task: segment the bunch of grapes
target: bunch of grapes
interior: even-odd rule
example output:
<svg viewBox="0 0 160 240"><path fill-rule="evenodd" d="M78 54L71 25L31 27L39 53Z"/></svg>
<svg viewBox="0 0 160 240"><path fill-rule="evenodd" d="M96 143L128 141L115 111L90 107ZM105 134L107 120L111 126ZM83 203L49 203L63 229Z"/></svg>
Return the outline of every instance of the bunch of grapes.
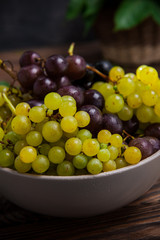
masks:
<svg viewBox="0 0 160 240"><path fill-rule="evenodd" d="M87 64L83 57L73 54L73 48L67 57L57 55L53 55L44 60L38 54L32 51L28 51L24 52L20 59L20 69L16 76L10 71L0 61L0 67L8 72L14 79L20 83L20 89L10 86L0 85L0 166L5 167L9 167L23 173L27 172L32 173L66 176L86 174L96 174L121 168L130 165L135 164L151 155L160 149L160 82L157 71L152 67L144 65L137 68L136 74L132 73L125 73L124 69L119 66L113 66L107 61L99 61L95 65Z"/></svg>

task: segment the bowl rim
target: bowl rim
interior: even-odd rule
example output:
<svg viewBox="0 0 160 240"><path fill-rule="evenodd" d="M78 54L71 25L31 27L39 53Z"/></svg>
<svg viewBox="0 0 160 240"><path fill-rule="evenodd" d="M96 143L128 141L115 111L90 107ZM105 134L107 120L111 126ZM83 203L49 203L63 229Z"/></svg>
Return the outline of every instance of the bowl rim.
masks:
<svg viewBox="0 0 160 240"><path fill-rule="evenodd" d="M138 163L133 165L131 165L118 169L106 172L102 172L98 174L92 175L93 174L81 175L65 176L61 176L43 175L38 175L30 173L20 173L17 171L13 169L11 169L7 167L0 167L0 171L6 172L6 173L14 175L20 177L34 179L45 180L66 181L86 180L90 180L98 178L110 176L124 173L145 165L150 162L154 160L159 156L160 158L160 150L159 150L150 156L142 160Z"/></svg>

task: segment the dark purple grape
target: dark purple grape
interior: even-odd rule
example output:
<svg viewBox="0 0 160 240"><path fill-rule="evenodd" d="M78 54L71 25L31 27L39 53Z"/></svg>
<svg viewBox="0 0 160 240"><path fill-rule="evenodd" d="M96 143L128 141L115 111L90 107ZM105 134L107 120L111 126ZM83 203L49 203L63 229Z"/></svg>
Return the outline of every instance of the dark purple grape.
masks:
<svg viewBox="0 0 160 240"><path fill-rule="evenodd" d="M58 91L57 91L61 96L68 95L72 96L76 101L77 105L78 108L83 105L84 99L84 92L80 87L76 87L76 86L71 85L69 86L68 86L58 89Z"/></svg>
<svg viewBox="0 0 160 240"><path fill-rule="evenodd" d="M73 83L75 86L79 86L85 88L83 89L87 89L91 88L92 84L93 86L94 80L93 82L94 78L94 72L88 69L86 69L86 72L83 78L79 79L75 81L73 81Z"/></svg>
<svg viewBox="0 0 160 240"><path fill-rule="evenodd" d="M43 75L43 71L42 70L39 66L35 65L31 65L23 67L22 67L18 73L18 75L17 75L19 83L23 86L22 87L29 90L33 88L33 85L37 78L41 75Z"/></svg>
<svg viewBox="0 0 160 240"><path fill-rule="evenodd" d="M37 60L40 59L40 55L37 53L33 51L25 51L20 58L19 61L20 66L22 67L35 64L36 65L41 65L40 61Z"/></svg>
<svg viewBox="0 0 160 240"><path fill-rule="evenodd" d="M160 139L160 123L152 123L154 124L150 124L149 127L148 125L144 131L145 136L150 136L155 137L159 139Z"/></svg>
<svg viewBox="0 0 160 240"><path fill-rule="evenodd" d="M35 106L42 106L40 105L44 104L44 102L40 100L34 99L30 99L32 100L28 100L27 102L30 106L31 108Z"/></svg>
<svg viewBox="0 0 160 240"><path fill-rule="evenodd" d="M152 145L147 139L138 137L139 138L136 138L132 139L129 143L129 148L130 146L134 146L138 148L139 148L142 154L142 159L144 159L152 155L153 153L153 149Z"/></svg>
<svg viewBox="0 0 160 240"><path fill-rule="evenodd" d="M104 98L101 93L100 94L97 90L91 89L87 90L84 93L84 105L93 105L97 107L101 110L103 109L104 105Z"/></svg>
<svg viewBox="0 0 160 240"><path fill-rule="evenodd" d="M53 55L49 57L48 57L45 64L45 68L48 75L50 77L54 79L59 77L65 75L65 72L67 68L68 64L66 60L63 56L59 55Z"/></svg>
<svg viewBox="0 0 160 240"><path fill-rule="evenodd" d="M103 128L108 130L113 134L117 133L118 134L122 134L123 130L123 124L122 122L117 115L109 113L105 114L103 114Z"/></svg>
<svg viewBox="0 0 160 240"><path fill-rule="evenodd" d="M58 89L63 87L71 85L71 82L67 76L64 76L60 77L56 79L55 80L57 84Z"/></svg>
<svg viewBox="0 0 160 240"><path fill-rule="evenodd" d="M126 121L122 121L123 123L123 128L127 133L132 134L133 134L138 130L139 126L139 122L136 116L134 115L130 120Z"/></svg>
<svg viewBox="0 0 160 240"><path fill-rule="evenodd" d="M158 152L156 151L160 150L160 140L158 138L149 136L144 137L142 138L148 140L151 144L153 148L153 153Z"/></svg>
<svg viewBox="0 0 160 240"><path fill-rule="evenodd" d="M95 68L98 69L98 70L106 75L110 75L109 74L110 69L114 66L108 61L106 60L102 60L100 61L95 64Z"/></svg>
<svg viewBox="0 0 160 240"><path fill-rule="evenodd" d="M57 84L49 78L45 76L40 76L35 82L33 86L33 93L37 98L42 99L46 96L45 95L51 92L53 92L57 90Z"/></svg>
<svg viewBox="0 0 160 240"><path fill-rule="evenodd" d="M67 66L66 74L69 78L71 80L75 80L80 79L85 75L86 71L86 63L83 57L82 57L78 55L73 55L71 56L67 56L66 59L68 63L68 68Z"/></svg>
<svg viewBox="0 0 160 240"><path fill-rule="evenodd" d="M85 128L88 129L92 133L95 138L96 135L102 128L103 119L101 111L95 106L93 105L85 105L81 107L80 110L85 111L90 115L90 122L88 126Z"/></svg>

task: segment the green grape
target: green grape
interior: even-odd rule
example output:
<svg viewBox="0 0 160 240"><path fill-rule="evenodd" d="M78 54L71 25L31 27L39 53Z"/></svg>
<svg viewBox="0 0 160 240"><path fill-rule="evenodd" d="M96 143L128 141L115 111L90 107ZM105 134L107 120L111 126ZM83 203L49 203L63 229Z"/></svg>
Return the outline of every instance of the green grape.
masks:
<svg viewBox="0 0 160 240"><path fill-rule="evenodd" d="M21 135L26 134L30 131L31 127L31 122L27 116L16 115L18 116L14 117L11 123L12 130L16 133Z"/></svg>
<svg viewBox="0 0 160 240"><path fill-rule="evenodd" d="M57 169L57 174L60 176L70 176L74 175L75 169L73 165L70 161L66 161L66 160L62 162L63 163L58 164Z"/></svg>
<svg viewBox="0 0 160 240"><path fill-rule="evenodd" d="M73 116L76 112L77 108L75 104L76 103L74 103L70 101L65 101L63 102L62 102L59 108L59 112L62 117L71 116Z"/></svg>
<svg viewBox="0 0 160 240"><path fill-rule="evenodd" d="M76 101L72 96L68 95L65 95L61 97L63 103L64 102L68 101L74 103L76 106Z"/></svg>
<svg viewBox="0 0 160 240"><path fill-rule="evenodd" d="M156 103L158 99L158 96L155 91L154 91L150 89L149 89L145 91L144 91L142 95L142 100L145 105L150 106L154 106Z"/></svg>
<svg viewBox="0 0 160 240"><path fill-rule="evenodd" d="M92 89L99 91L100 88L103 83L104 85L104 82L100 81L98 81L94 83L91 88ZM103 95L103 94L102 93L102 95Z"/></svg>
<svg viewBox="0 0 160 240"><path fill-rule="evenodd" d="M113 160L109 160L108 162L104 162L103 165L103 171L106 172L116 170L116 162Z"/></svg>
<svg viewBox="0 0 160 240"><path fill-rule="evenodd" d="M86 168L82 169L75 169L75 175L78 176L84 175L88 175L88 170L87 172Z"/></svg>
<svg viewBox="0 0 160 240"><path fill-rule="evenodd" d="M73 137L73 138L68 139L65 144L65 148L66 152L72 156L76 155L80 153L82 149L82 143L80 139L78 138Z"/></svg>
<svg viewBox="0 0 160 240"><path fill-rule="evenodd" d="M138 81L138 80L137 76L133 73L128 73L123 76L131 79L135 81L134 82Z"/></svg>
<svg viewBox="0 0 160 240"><path fill-rule="evenodd" d="M0 93L0 107L4 105L5 101L1 92Z"/></svg>
<svg viewBox="0 0 160 240"><path fill-rule="evenodd" d="M27 144L26 140L20 140L16 142L14 146L14 151L16 155L19 155L20 152L23 147L27 146Z"/></svg>
<svg viewBox="0 0 160 240"><path fill-rule="evenodd" d="M110 153L110 160L114 160L118 157L119 153L119 149L115 146L112 145L108 146L108 149Z"/></svg>
<svg viewBox="0 0 160 240"><path fill-rule="evenodd" d="M157 81L158 79L158 72L152 67L147 66L145 67L140 71L139 75L139 79L145 84L149 84Z"/></svg>
<svg viewBox="0 0 160 240"><path fill-rule="evenodd" d="M143 123L145 123L150 122L154 114L154 112L153 108L150 107L145 105L141 105L137 110L136 112L136 116L139 121Z"/></svg>
<svg viewBox="0 0 160 240"><path fill-rule="evenodd" d="M35 148L31 146L26 146L22 148L20 152L20 155L19 155L22 162L26 163L30 163L34 161L35 160L37 156L37 152Z"/></svg>
<svg viewBox="0 0 160 240"><path fill-rule="evenodd" d="M1 142L0 145L0 151L4 150L3 149L3 145L4 146Z"/></svg>
<svg viewBox="0 0 160 240"><path fill-rule="evenodd" d="M127 121L131 119L133 116L133 109L130 107L125 103L122 109L117 113L119 118L123 121Z"/></svg>
<svg viewBox="0 0 160 240"><path fill-rule="evenodd" d="M87 156L81 153L81 154L76 155L73 159L73 164L75 168L79 169L83 169L87 166L88 160Z"/></svg>
<svg viewBox="0 0 160 240"><path fill-rule="evenodd" d="M125 97L129 95L135 91L135 86L136 88L134 80L131 79L126 77L124 77L122 78L118 81L117 86L119 93L123 95Z"/></svg>
<svg viewBox="0 0 160 240"><path fill-rule="evenodd" d="M9 89L9 85L4 84L4 82L0 81L0 92L7 93L7 92Z"/></svg>
<svg viewBox="0 0 160 240"><path fill-rule="evenodd" d="M98 91L102 94L105 99L109 96L115 93L115 91L112 84L108 83L106 83L102 82L104 83L100 85L98 89Z"/></svg>
<svg viewBox="0 0 160 240"><path fill-rule="evenodd" d="M107 149L108 145L109 144L104 143L100 143L100 149Z"/></svg>
<svg viewBox="0 0 160 240"><path fill-rule="evenodd" d="M49 121L47 122L43 125L42 134L45 140L49 142L55 142L59 140L62 136L63 133L59 123L55 121Z"/></svg>
<svg viewBox="0 0 160 240"><path fill-rule="evenodd" d="M87 139L85 140L84 140L82 148L82 150L84 153L85 154L88 156L94 156L98 153L100 149L100 145L98 141L95 139Z"/></svg>
<svg viewBox="0 0 160 240"><path fill-rule="evenodd" d="M156 92L158 95L159 97L160 95L160 80L158 79L157 81L150 84L152 90Z"/></svg>
<svg viewBox="0 0 160 240"><path fill-rule="evenodd" d="M114 135L111 135L110 139L110 143L111 145L116 147L119 148L122 146L123 142L123 137L122 139L121 135L117 134L112 134Z"/></svg>
<svg viewBox="0 0 160 240"><path fill-rule="evenodd" d="M64 161L65 157L65 152L63 148L58 146L55 146L53 147L49 150L48 157L51 162L55 164L58 164Z"/></svg>
<svg viewBox="0 0 160 240"><path fill-rule="evenodd" d="M105 106L106 110L112 113L116 113L120 111L121 111L122 107L123 109L124 103L123 97L118 94L113 94L111 95L107 98L106 98L105 102Z"/></svg>
<svg viewBox="0 0 160 240"><path fill-rule="evenodd" d="M106 162L109 161L110 157L110 153L108 149L104 149L104 147L102 150L101 148L97 154L97 158L102 162Z"/></svg>
<svg viewBox="0 0 160 240"><path fill-rule="evenodd" d="M21 101L21 99L17 96L13 94L11 95L9 95L8 98L10 100L14 107L16 107L18 103L19 104Z"/></svg>
<svg viewBox="0 0 160 240"><path fill-rule="evenodd" d="M42 133L43 126L47 121L48 123L48 118L46 118L41 122L36 124L35 129L37 131L41 133Z"/></svg>
<svg viewBox="0 0 160 240"><path fill-rule="evenodd" d="M76 121L75 117L71 116L65 116L67 117L63 117L60 124L63 131L66 131L64 132L70 133L75 132L78 126L77 119Z"/></svg>
<svg viewBox="0 0 160 240"><path fill-rule="evenodd" d="M89 130L85 129L82 129L80 130L79 130L76 136L77 137L83 142L85 141L83 140L90 139L92 138L92 134Z"/></svg>
<svg viewBox="0 0 160 240"><path fill-rule="evenodd" d="M142 103L142 100L140 94L139 94L135 92L135 93L130 94L127 98L127 102L128 106L134 109L140 107Z"/></svg>
<svg viewBox="0 0 160 240"><path fill-rule="evenodd" d="M116 165L116 169L122 168L128 166L128 165L124 158L120 157L119 159L118 157L115 161Z"/></svg>
<svg viewBox="0 0 160 240"><path fill-rule="evenodd" d="M6 144L14 144L18 141L21 140L21 136L12 131L10 131L4 135L3 142Z"/></svg>
<svg viewBox="0 0 160 240"><path fill-rule="evenodd" d="M101 161L97 158L93 158L91 159L90 159L87 165L87 168L88 172L94 175L94 174L98 174L102 171L103 167L103 165Z"/></svg>
<svg viewBox="0 0 160 240"><path fill-rule="evenodd" d="M77 127L75 131L71 133L63 132L64 136L68 138L75 137L76 137L79 130Z"/></svg>
<svg viewBox="0 0 160 240"><path fill-rule="evenodd" d="M114 68L113 66L109 72L109 77L112 82L116 82L123 77L124 77L125 73L123 68L119 66L114 66Z"/></svg>
<svg viewBox="0 0 160 240"><path fill-rule="evenodd" d="M150 121L150 123L160 123L160 116L157 116L155 112L154 112L153 116Z"/></svg>
<svg viewBox="0 0 160 240"><path fill-rule="evenodd" d="M45 172L49 169L50 163L48 159L45 155L38 155L34 161L32 163L32 168L35 172L40 174Z"/></svg>
<svg viewBox="0 0 160 240"><path fill-rule="evenodd" d="M83 128L87 126L90 122L90 115L85 111L78 111L75 115L75 119L77 120L78 126L79 127Z"/></svg>
<svg viewBox="0 0 160 240"><path fill-rule="evenodd" d="M35 106L31 108L29 112L29 117L31 121L35 123L39 123L43 121L44 121L44 120L46 116L46 112L44 108L40 106Z"/></svg>
<svg viewBox="0 0 160 240"><path fill-rule="evenodd" d="M140 65L136 70L136 75L139 80L140 78L140 74L143 68L147 67L147 65Z"/></svg>
<svg viewBox="0 0 160 240"><path fill-rule="evenodd" d="M22 102L17 105L15 110L16 114L16 115L20 115L27 116L29 115L30 107L30 105L29 104L25 102Z"/></svg>
<svg viewBox="0 0 160 240"><path fill-rule="evenodd" d="M157 116L160 117L160 98L159 98L156 103L154 107L154 111Z"/></svg>
<svg viewBox="0 0 160 240"><path fill-rule="evenodd" d="M17 156L14 162L14 166L17 171L21 173L25 173L29 171L31 168L32 164L30 163L26 163L22 162L19 156Z"/></svg>
<svg viewBox="0 0 160 240"><path fill-rule="evenodd" d="M111 132L108 130L104 129L100 131L99 132L97 138L100 143L104 143L108 144L111 136Z"/></svg>
<svg viewBox="0 0 160 240"><path fill-rule="evenodd" d="M35 147L41 144L43 139L41 133L37 131L31 131L27 134L26 138L26 142L27 140L28 145L34 146Z"/></svg>
<svg viewBox="0 0 160 240"><path fill-rule="evenodd" d="M12 114L9 108L4 106L0 107L0 116L4 121L10 118Z"/></svg>
<svg viewBox="0 0 160 240"><path fill-rule="evenodd" d="M136 164L141 160L142 156L140 149L136 147L132 146L133 147L129 147L125 150L124 155L124 157L127 163L132 164Z"/></svg>
<svg viewBox="0 0 160 240"><path fill-rule="evenodd" d="M0 126L0 140L1 142L4 136L4 131Z"/></svg>
<svg viewBox="0 0 160 240"><path fill-rule="evenodd" d="M50 143L50 146L53 147L54 146L58 146L64 148L65 146L65 140L62 138L56 142L52 143Z"/></svg>
<svg viewBox="0 0 160 240"><path fill-rule="evenodd" d="M44 105L45 103L46 107L52 110L57 110L60 106L62 102L62 98L61 97L58 93L54 92L50 92L52 93L49 93L45 96L44 101Z"/></svg>
<svg viewBox="0 0 160 240"><path fill-rule="evenodd" d="M13 165L14 161L14 156L13 152L12 152L8 149L2 149L4 150L0 151L0 166L5 167L9 167Z"/></svg>
<svg viewBox="0 0 160 240"><path fill-rule="evenodd" d="M45 143L41 144L38 148L38 149L41 155L42 154L43 155L48 156L48 153L51 148L51 146L49 145L50 144Z"/></svg>

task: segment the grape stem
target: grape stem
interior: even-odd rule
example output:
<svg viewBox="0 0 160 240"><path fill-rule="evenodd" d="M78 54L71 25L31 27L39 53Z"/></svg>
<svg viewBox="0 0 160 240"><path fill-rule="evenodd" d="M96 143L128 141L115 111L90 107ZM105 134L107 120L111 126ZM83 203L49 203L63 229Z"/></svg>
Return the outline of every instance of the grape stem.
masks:
<svg viewBox="0 0 160 240"><path fill-rule="evenodd" d="M74 49L75 45L74 41L70 46L68 52L68 53L71 57L73 54Z"/></svg>
<svg viewBox="0 0 160 240"><path fill-rule="evenodd" d="M124 134L125 132L126 136L124 139L124 142L128 137L132 137L130 138L134 139L134 137L124 130L123 131Z"/></svg>
<svg viewBox="0 0 160 240"><path fill-rule="evenodd" d="M16 115L16 111L15 108L11 102L8 98L6 94L4 93L2 93L2 95L5 101L8 105L8 106L14 115Z"/></svg>
<svg viewBox="0 0 160 240"><path fill-rule="evenodd" d="M0 68L6 72L13 80L12 84L11 85L12 87L17 80L18 82L17 73L13 68L13 64L12 66L11 62L7 61L4 61L0 59ZM11 67L11 68L8 67L5 62L6 62L10 63Z"/></svg>
<svg viewBox="0 0 160 240"><path fill-rule="evenodd" d="M96 73L104 79L110 80L109 79L109 77L98 70L92 66L88 65L86 65L86 68Z"/></svg>

